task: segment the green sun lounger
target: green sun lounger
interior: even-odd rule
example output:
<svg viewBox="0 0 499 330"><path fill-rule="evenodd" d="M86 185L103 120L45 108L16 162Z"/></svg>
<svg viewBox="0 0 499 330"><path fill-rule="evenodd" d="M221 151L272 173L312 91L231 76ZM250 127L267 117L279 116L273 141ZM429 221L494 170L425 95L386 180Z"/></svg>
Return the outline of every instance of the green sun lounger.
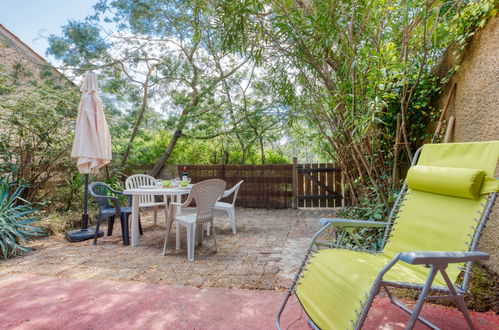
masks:
<svg viewBox="0 0 499 330"><path fill-rule="evenodd" d="M493 179L499 155L499 141L489 142L438 144L428 144L418 150L403 187L387 222L383 222L337 219L320 219L326 225L315 235L299 270L277 315L277 328L280 329L280 318L290 296L294 293L310 319L309 323L314 327L322 329L360 329L376 295L383 289L394 304L411 315L405 328L412 329L418 320L432 328L438 328L419 315L425 300L438 299L453 299L470 327L474 329L464 299L470 280L471 265L473 261L489 259L486 253L476 251L481 234L496 199L499 188L499 180ZM357 228L366 227L386 227L383 248L379 251L368 251L362 248L346 248L341 245L341 238L330 241L318 240L328 228L336 227L336 232L351 233ZM407 288L421 290L418 301L412 310L400 303L389 291L388 287ZM464 279L460 285L455 285L458 275L464 270ZM439 292L439 296L429 296L429 292Z"/></svg>

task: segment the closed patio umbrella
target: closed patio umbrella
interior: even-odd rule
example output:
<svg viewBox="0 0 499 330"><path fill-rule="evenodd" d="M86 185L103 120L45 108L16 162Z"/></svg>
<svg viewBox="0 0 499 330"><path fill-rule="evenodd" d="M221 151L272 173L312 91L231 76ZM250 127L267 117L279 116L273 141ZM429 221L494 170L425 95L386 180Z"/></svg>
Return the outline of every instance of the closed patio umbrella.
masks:
<svg viewBox="0 0 499 330"><path fill-rule="evenodd" d="M111 148L111 138L102 106L102 102L97 92L98 83L96 74L92 72L88 72L85 77L80 90L82 94L78 109L78 113L76 123L74 141L71 156L76 159L79 172L85 175L85 184L84 211L82 215L82 229L69 232L66 233L66 238L70 241L80 241L93 238L95 234L95 229L88 229L88 180L89 174L97 174L100 168L109 163L112 157ZM102 231L98 234L102 237Z"/></svg>

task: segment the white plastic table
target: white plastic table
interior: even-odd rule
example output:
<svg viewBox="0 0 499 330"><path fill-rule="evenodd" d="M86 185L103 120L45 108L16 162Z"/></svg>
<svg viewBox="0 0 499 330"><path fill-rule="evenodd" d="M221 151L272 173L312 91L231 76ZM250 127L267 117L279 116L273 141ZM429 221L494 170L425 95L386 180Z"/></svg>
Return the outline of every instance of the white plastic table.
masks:
<svg viewBox="0 0 499 330"><path fill-rule="evenodd" d="M172 188L141 188L125 190L122 192L126 195L132 195L132 212L131 235L131 246L137 246L138 242L139 230L139 200L140 195L149 195L172 196L176 196L176 202L181 202L181 196L190 193L192 185L189 185L189 187L181 188L182 187ZM177 208L178 212L180 211L180 208Z"/></svg>

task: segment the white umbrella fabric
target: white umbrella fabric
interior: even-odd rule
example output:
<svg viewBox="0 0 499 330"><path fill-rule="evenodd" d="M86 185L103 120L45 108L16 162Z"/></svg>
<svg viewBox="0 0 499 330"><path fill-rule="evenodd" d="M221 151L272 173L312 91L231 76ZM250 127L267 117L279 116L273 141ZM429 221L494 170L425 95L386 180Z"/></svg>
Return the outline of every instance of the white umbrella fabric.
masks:
<svg viewBox="0 0 499 330"><path fill-rule="evenodd" d="M111 146L111 139L104 112L103 111L102 102L97 92L98 85L97 80L97 75L90 71L85 77L80 90L82 94L79 106L75 130L75 134L71 157L76 158L78 171L83 174L97 174L100 168L106 165L112 159Z"/></svg>
<svg viewBox="0 0 499 330"><path fill-rule="evenodd" d="M97 174L100 168L104 166L110 162L112 158L110 135L102 105L97 89L98 88L97 75L92 72L88 72L85 77L80 89L82 96L79 105L75 129L75 133L71 156L77 160L77 167L80 173L85 174L85 184L84 211L82 215L82 230L78 230L66 233L66 238L70 241L81 241L95 237L95 229L87 229L88 225L88 178L89 174ZM99 232L99 236L102 236L103 232Z"/></svg>

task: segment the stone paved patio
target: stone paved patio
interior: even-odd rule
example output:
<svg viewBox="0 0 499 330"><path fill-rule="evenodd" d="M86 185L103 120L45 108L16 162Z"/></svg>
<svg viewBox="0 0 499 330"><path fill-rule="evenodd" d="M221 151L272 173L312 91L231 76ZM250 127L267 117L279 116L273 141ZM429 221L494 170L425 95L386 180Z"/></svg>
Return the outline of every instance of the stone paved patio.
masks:
<svg viewBox="0 0 499 330"><path fill-rule="evenodd" d="M124 247L121 243L120 226L115 224L113 236L100 238L97 246L91 245L91 241L76 243L69 243L60 235L39 239L31 244L36 250L23 256L0 262L0 274L24 273L65 277L77 279L92 279L140 282L154 284L182 286L258 289L280 289L286 287L295 271L314 232L319 229L318 218L333 215L331 211L319 210L309 211L293 210L237 209L238 233L234 236L231 232L227 217L221 213L217 214L215 222L219 252L213 253L213 242L210 236L206 238L203 246L196 247L195 262L189 262L186 257L185 242L185 232L182 231L182 250L172 252L166 256L161 255L165 231L163 217L158 218L158 225L153 225L151 213L141 217L145 235L140 237L138 247ZM173 228L169 247L174 247L175 230Z"/></svg>

